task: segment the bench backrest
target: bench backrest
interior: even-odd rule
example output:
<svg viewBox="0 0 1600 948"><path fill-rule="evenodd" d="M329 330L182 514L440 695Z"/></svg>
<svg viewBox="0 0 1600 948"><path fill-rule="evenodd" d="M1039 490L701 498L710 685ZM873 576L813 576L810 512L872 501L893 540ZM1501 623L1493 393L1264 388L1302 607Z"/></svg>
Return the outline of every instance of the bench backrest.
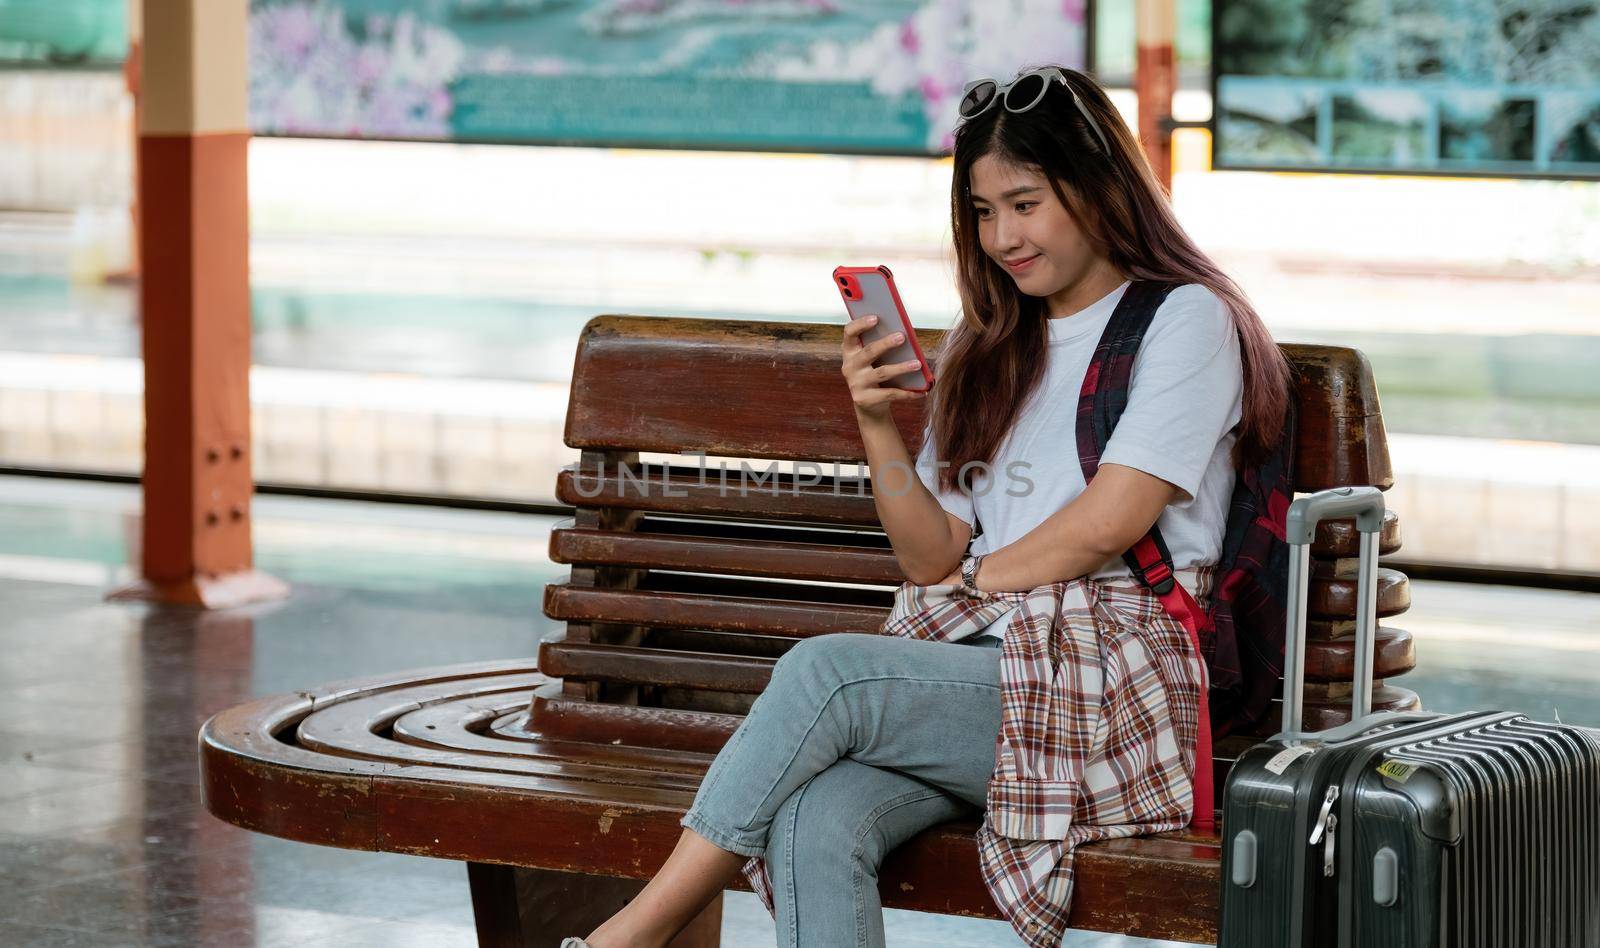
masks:
<svg viewBox="0 0 1600 948"><path fill-rule="evenodd" d="M841 327L831 324L607 315L591 319L579 337L564 439L582 458L559 473L555 493L578 514L551 534L550 556L573 567L569 581L546 587L544 614L567 623L566 638L541 645L539 668L565 680L565 698L610 704L742 714L766 683L773 661L801 637L843 631L876 632L904 578L877 518L863 464L865 460L850 397L839 371ZM1342 347L1285 345L1295 371L1299 416L1296 487L1300 492L1345 485L1391 486L1392 474L1378 399L1369 365L1358 351ZM1356 546L1351 522L1325 523L1315 543L1306 714L1309 728L1347 719ZM1409 634L1382 629L1375 678L1391 678L1414 665ZM750 459L751 472L766 474L766 460L813 462L821 467L758 481L726 461L727 487L720 481L718 458ZM1410 603L1404 575L1386 569L1380 581L1380 616L1396 615ZM897 404L893 416L913 456L920 447L924 403ZM1380 683L1374 703L1395 709L1416 705L1415 694ZM711 456L707 462L641 463L640 453ZM918 336L935 367L944 332L924 330ZM1385 553L1398 548L1397 520L1390 513L1381 546Z"/></svg>

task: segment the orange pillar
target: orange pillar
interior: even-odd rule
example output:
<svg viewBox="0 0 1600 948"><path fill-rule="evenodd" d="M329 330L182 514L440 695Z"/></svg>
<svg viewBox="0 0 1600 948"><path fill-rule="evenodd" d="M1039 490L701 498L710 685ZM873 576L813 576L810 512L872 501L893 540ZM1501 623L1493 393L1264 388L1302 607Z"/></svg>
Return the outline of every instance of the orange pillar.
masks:
<svg viewBox="0 0 1600 948"><path fill-rule="evenodd" d="M143 0L137 191L141 256L140 308L145 385L145 427L141 583L113 595L221 607L287 595L285 584L253 570L250 509L252 494L249 382L250 354L247 175L247 0Z"/></svg>
<svg viewBox="0 0 1600 948"><path fill-rule="evenodd" d="M1135 84L1138 106L1139 134L1149 162L1157 177L1170 193L1172 179L1172 133L1169 125L1172 99L1176 88L1176 73L1174 47L1175 25L1175 0L1136 0L1136 22L1137 50Z"/></svg>

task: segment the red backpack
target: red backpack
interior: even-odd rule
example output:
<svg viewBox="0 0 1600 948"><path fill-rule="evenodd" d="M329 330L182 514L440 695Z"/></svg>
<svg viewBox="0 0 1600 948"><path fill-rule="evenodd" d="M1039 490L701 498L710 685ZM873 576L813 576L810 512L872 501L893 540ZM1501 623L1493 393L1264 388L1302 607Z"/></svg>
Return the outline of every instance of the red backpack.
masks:
<svg viewBox="0 0 1600 948"><path fill-rule="evenodd" d="M1208 831L1213 825L1215 805L1212 771L1212 732L1222 736L1260 721L1280 687L1285 634L1288 555L1284 524L1293 493L1294 399L1290 399L1282 436L1265 460L1238 470L1226 521L1224 539L1208 604L1203 610L1174 576L1174 564L1158 527L1154 527L1122 556L1137 580L1156 594L1169 614L1180 620L1207 664L1211 694L1202 693L1195 770L1195 826ZM1128 287L1109 320L1086 371L1078 405L1076 428L1079 456L1086 484L1097 472L1101 454L1127 404L1135 356L1158 308L1176 285L1136 280Z"/></svg>

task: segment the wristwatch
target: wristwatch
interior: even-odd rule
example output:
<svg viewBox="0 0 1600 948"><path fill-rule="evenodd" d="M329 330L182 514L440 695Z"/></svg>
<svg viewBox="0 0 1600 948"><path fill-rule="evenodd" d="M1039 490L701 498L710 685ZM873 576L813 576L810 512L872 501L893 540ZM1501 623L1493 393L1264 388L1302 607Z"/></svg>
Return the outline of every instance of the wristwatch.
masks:
<svg viewBox="0 0 1600 948"><path fill-rule="evenodd" d="M984 591L979 589L976 585L977 574L981 561L987 554L973 554L965 558L961 565L961 576L963 589L972 595L982 597L988 594Z"/></svg>

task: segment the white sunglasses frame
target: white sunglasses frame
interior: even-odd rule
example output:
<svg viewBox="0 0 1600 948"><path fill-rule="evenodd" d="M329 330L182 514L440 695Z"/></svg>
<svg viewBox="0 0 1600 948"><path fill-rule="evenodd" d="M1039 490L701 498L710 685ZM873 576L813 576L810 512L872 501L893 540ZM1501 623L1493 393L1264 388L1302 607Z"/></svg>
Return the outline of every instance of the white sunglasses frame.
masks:
<svg viewBox="0 0 1600 948"><path fill-rule="evenodd" d="M1006 109L1014 113L1022 113L1035 107L1047 94L1051 81L1058 81L1067 90L1080 114L1094 133L1104 152L1109 155L1110 151L1108 141L1099 125L1088 111L1060 67L1039 67L1025 72L1003 85L993 78L982 78L969 81L965 84L957 101L958 105L967 98L971 91L986 82L994 83L996 91L984 105L969 115L958 116L956 128L984 113L998 101L1003 102ZM1014 107L1005 99L1012 87L1023 80L1035 76L1042 76L1046 80L1035 99L1022 107Z"/></svg>

